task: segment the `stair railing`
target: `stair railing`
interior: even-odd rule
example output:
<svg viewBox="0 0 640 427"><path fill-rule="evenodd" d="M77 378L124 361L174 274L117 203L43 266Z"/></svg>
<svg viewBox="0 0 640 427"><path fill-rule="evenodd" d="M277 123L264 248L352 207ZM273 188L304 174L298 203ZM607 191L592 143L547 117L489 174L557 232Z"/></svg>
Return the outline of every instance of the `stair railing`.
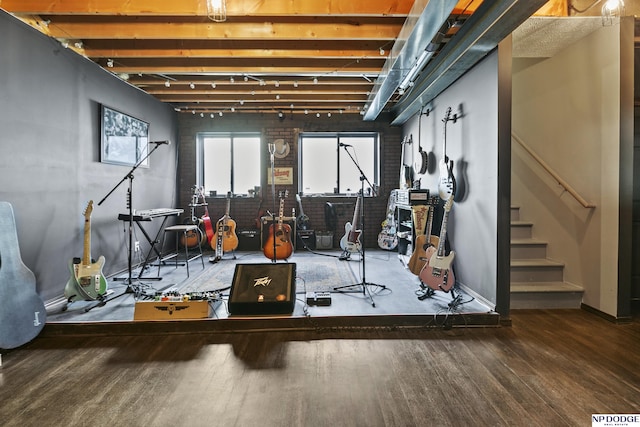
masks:
<svg viewBox="0 0 640 427"><path fill-rule="evenodd" d="M552 176L561 187L570 194L585 208L594 209L596 205L587 201L572 187L551 168L548 164L525 143L512 131L512 139L516 141L538 164Z"/></svg>

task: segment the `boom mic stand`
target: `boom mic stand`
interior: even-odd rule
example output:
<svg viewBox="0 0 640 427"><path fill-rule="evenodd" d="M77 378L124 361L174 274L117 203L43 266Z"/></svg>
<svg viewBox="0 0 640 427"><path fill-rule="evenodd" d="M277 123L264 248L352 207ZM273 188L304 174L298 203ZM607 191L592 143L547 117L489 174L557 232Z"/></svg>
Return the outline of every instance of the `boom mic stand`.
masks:
<svg viewBox="0 0 640 427"><path fill-rule="evenodd" d="M170 141L160 141L158 142L150 142L150 144L155 144L155 147L150 151L131 168L127 173L103 198L97 205L101 205L125 180L129 179L129 185L127 191L128 225L128 276L126 281L127 287L123 293L112 298L106 299L101 299L99 303L85 309L85 313L96 307L103 306L108 302L127 294L134 293L136 296L140 294L140 290L137 285L133 286L132 273L132 261L134 220L132 195L133 191L133 186L134 172L159 146L164 144L169 145Z"/></svg>
<svg viewBox="0 0 640 427"><path fill-rule="evenodd" d="M351 145L340 144L345 150L360 173L361 189L358 197L362 197L361 210L360 208L361 246L362 276L362 281L358 284L335 287L333 291L347 293L347 292L358 293L361 291L348 291L344 289L356 287L362 287L361 293L367 296L371 302L372 306L376 306L372 295L368 286L375 286L383 290L387 288L386 286L368 282L366 280L366 261L364 235L365 235L364 194L364 186L365 180L375 195L377 195L375 189L364 173L355 159L347 148Z"/></svg>
<svg viewBox="0 0 640 427"><path fill-rule="evenodd" d="M275 236L276 230L276 221L275 212L277 211L276 204L275 181L275 143L269 143L268 148L270 155L271 177L273 205L273 211L271 214L271 230L274 234L273 243L273 253L272 262L275 263L277 262L276 251L277 248Z"/></svg>

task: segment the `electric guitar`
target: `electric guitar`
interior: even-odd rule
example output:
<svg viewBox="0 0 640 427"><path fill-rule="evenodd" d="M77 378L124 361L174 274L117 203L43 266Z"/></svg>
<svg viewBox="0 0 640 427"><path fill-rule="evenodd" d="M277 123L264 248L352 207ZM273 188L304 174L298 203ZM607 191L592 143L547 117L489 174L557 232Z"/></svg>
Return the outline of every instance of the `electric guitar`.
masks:
<svg viewBox="0 0 640 427"><path fill-rule="evenodd" d="M360 207L362 196L362 192L360 191L357 198L352 221L345 224L345 233L340 242L340 246L344 251L352 253L359 252L361 251L362 247L360 238L361 234L358 223Z"/></svg>
<svg viewBox="0 0 640 427"><path fill-rule="evenodd" d="M284 207L285 198L288 196L288 190L279 193L280 201L278 224L271 224L269 228L269 234L263 246L263 252L266 257L273 260L280 259L287 259L293 254L293 246L291 238L291 225L283 223Z"/></svg>
<svg viewBox="0 0 640 427"><path fill-rule="evenodd" d="M217 230L217 236L215 248L216 254L214 259L220 260L225 252L233 251L238 248L239 240L235 231L236 227L236 222L229 215L230 210L231 192L227 193L227 201L225 214L218 220L216 228Z"/></svg>
<svg viewBox="0 0 640 427"><path fill-rule="evenodd" d="M309 223L310 221L308 216L304 214L303 208L300 196L299 194L296 194L296 199L299 206L300 212L298 216L296 221L296 225L299 230L306 230L310 229L310 225Z"/></svg>
<svg viewBox="0 0 640 427"><path fill-rule="evenodd" d="M437 198L431 198L428 202L428 215L426 225L426 231L422 234L418 234L415 239L414 250L408 263L408 267L411 272L416 275L419 275L422 269L428 260L426 251L430 247L437 247L440 239L436 236L431 235L435 207L437 204ZM414 224L418 221L414 220Z"/></svg>
<svg viewBox="0 0 640 427"><path fill-rule="evenodd" d="M448 216L453 203L453 194L447 200L444 207L444 212L437 250L433 246L426 249L426 257L428 260L420 272L419 276L421 281L433 290L440 290L447 292L455 285L455 278L451 266L456 253L452 251L447 255L445 255L445 244L447 229Z"/></svg>
<svg viewBox="0 0 640 427"><path fill-rule="evenodd" d="M397 247L398 243L397 228L395 216L395 212L397 199L397 190L391 190L388 202L387 215L386 219L382 223L382 230L378 236L378 244L381 249L389 250L393 250Z"/></svg>
<svg viewBox="0 0 640 427"><path fill-rule="evenodd" d="M444 125L443 128L443 156L439 163L439 179L438 188L441 199L448 200L450 196L454 194L456 190L456 184L453 172L453 160L450 160L446 153L446 132L447 122L451 120L456 121L456 117L451 118L451 106L446 111L445 117L443 120Z"/></svg>
<svg viewBox="0 0 640 427"><path fill-rule="evenodd" d="M82 300L89 301L100 299L106 293L108 285L105 277L102 272L105 261L104 256L100 256L95 263L91 258L91 230L90 219L93 208L93 201L90 200L84 212L84 249L82 259L75 258L69 262L70 276L63 293L69 302Z"/></svg>

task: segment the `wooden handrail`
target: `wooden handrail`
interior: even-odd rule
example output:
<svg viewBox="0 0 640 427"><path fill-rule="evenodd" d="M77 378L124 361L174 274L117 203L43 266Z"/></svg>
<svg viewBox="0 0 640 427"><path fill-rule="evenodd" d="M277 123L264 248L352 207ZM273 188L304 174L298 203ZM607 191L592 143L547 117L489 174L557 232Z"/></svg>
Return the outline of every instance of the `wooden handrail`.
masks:
<svg viewBox="0 0 640 427"><path fill-rule="evenodd" d="M563 179L538 155L528 146L512 131L512 138L522 146L529 154L533 158L552 176L555 180L585 208L595 208L596 205L588 202L572 187Z"/></svg>

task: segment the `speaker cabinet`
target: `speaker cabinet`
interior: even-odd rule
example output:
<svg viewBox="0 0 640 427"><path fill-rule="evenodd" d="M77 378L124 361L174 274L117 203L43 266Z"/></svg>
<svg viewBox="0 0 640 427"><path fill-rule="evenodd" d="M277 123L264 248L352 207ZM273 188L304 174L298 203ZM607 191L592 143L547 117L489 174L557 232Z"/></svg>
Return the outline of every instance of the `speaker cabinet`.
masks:
<svg viewBox="0 0 640 427"><path fill-rule="evenodd" d="M296 263L263 263L261 264L237 264L235 270L230 293L228 306L230 314L281 314L292 313L294 309L296 292L295 288L296 268Z"/></svg>

